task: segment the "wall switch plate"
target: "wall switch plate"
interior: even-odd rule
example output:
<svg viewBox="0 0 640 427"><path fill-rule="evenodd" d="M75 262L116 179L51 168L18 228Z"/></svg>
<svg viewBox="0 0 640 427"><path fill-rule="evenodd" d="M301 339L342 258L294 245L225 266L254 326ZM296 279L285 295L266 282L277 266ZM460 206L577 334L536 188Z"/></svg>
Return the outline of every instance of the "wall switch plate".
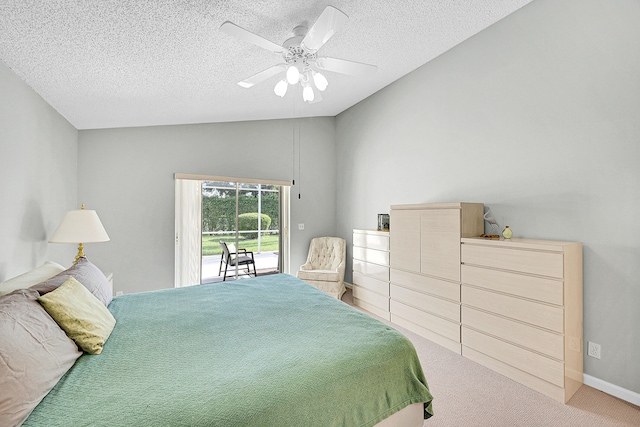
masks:
<svg viewBox="0 0 640 427"><path fill-rule="evenodd" d="M595 358L600 359L601 359L601 347L598 343L588 342L588 355Z"/></svg>
<svg viewBox="0 0 640 427"><path fill-rule="evenodd" d="M304 224L302 223L300 224L298 224L298 230L304 230Z"/></svg>

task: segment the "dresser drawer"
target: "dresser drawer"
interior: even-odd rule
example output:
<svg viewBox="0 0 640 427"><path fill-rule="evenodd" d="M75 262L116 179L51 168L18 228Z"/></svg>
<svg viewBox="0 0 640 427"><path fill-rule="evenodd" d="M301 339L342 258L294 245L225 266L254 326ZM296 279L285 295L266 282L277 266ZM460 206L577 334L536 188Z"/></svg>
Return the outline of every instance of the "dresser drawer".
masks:
<svg viewBox="0 0 640 427"><path fill-rule="evenodd" d="M559 360L563 360L564 356L564 340L562 335L494 315L468 307L462 306L462 321L463 325L482 332L539 352Z"/></svg>
<svg viewBox="0 0 640 427"><path fill-rule="evenodd" d="M530 351L470 329L463 325L462 330L462 345L473 349L521 370L536 376L557 386L564 387L564 363Z"/></svg>
<svg viewBox="0 0 640 427"><path fill-rule="evenodd" d="M442 336L459 343L460 341L460 326L458 322L453 322L415 308L398 301L390 300L390 308L392 320L396 316L404 319L423 328L430 330Z"/></svg>
<svg viewBox="0 0 640 427"><path fill-rule="evenodd" d="M389 310L389 298L361 287L357 286L353 286L352 290L353 294L353 298L363 301L375 307L388 312Z"/></svg>
<svg viewBox="0 0 640 427"><path fill-rule="evenodd" d="M560 333L564 332L563 308L496 293L463 285L462 288L462 304L507 317L554 331Z"/></svg>
<svg viewBox="0 0 640 427"><path fill-rule="evenodd" d="M355 246L362 247L384 251L389 251L389 235L381 235L353 232L353 245Z"/></svg>
<svg viewBox="0 0 640 427"><path fill-rule="evenodd" d="M389 293L389 281L384 281L378 280L360 273L354 272L353 275L353 284L365 289L369 290L388 297Z"/></svg>
<svg viewBox="0 0 640 427"><path fill-rule="evenodd" d="M392 299L419 309L445 318L455 322L459 323L460 319L460 307L458 303L446 300L392 284L390 286L390 295Z"/></svg>
<svg viewBox="0 0 640 427"><path fill-rule="evenodd" d="M438 296L455 301L460 301L460 287L458 283L455 283L401 270L390 269L390 281L395 284L403 287Z"/></svg>
<svg viewBox="0 0 640 427"><path fill-rule="evenodd" d="M353 249L353 258L359 260L371 263L387 266L389 265L389 252L382 251L354 246Z"/></svg>
<svg viewBox="0 0 640 427"><path fill-rule="evenodd" d="M510 294L536 300L558 305L563 305L563 281L535 276L531 276L503 271L484 268L467 265L462 265L461 271L462 277L462 283Z"/></svg>
<svg viewBox="0 0 640 427"><path fill-rule="evenodd" d="M563 253L515 249L500 247L484 246L469 244L461 244L461 259L464 264L470 264L545 276L563 279Z"/></svg>
<svg viewBox="0 0 640 427"><path fill-rule="evenodd" d="M534 375L516 368L475 350L469 347L463 346L461 354L465 357L514 380L518 382L558 401L564 403L568 401L567 395L564 388L550 383Z"/></svg>
<svg viewBox="0 0 640 427"><path fill-rule="evenodd" d="M359 273L378 280L385 281L389 281L390 274L390 270L388 266L381 265L370 263L364 261L353 259L353 269L354 273Z"/></svg>

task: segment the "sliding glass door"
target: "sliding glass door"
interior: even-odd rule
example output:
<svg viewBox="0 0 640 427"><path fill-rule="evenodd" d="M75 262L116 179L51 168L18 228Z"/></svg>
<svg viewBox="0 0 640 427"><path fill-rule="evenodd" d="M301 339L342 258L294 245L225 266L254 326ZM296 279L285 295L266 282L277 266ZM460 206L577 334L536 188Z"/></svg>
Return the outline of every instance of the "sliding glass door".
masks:
<svg viewBox="0 0 640 427"><path fill-rule="evenodd" d="M234 182L202 181L202 283L206 283L248 275L253 271L251 264L245 268L228 264L223 256L223 243L229 247L238 249L238 254L243 255L245 251L252 254L257 274L268 274L280 272L279 257L281 252L280 213L280 187L275 185ZM232 261L235 254L231 251ZM223 274L227 269L227 275Z"/></svg>
<svg viewBox="0 0 640 427"><path fill-rule="evenodd" d="M254 267L257 275L288 272L289 216L289 185L285 182L245 179L234 179L196 175L176 174L176 287L249 277L254 275ZM251 258L250 266L235 261L236 257L246 260L245 256Z"/></svg>

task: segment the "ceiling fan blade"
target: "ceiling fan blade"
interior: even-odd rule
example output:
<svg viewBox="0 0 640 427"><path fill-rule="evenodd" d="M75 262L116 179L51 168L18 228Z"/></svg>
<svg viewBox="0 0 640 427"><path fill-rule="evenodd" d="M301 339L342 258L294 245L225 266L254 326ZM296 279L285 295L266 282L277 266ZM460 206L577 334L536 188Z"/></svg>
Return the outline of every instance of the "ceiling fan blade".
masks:
<svg viewBox="0 0 640 427"><path fill-rule="evenodd" d="M248 42L265 49L278 53L282 53L285 49L283 47L249 31L229 21L226 21L221 25L219 30L240 40Z"/></svg>
<svg viewBox="0 0 640 427"><path fill-rule="evenodd" d="M257 84L286 70L286 64L277 64L252 76L247 78L242 81L238 82L238 85L245 88L249 88Z"/></svg>
<svg viewBox="0 0 640 427"><path fill-rule="evenodd" d="M319 69L350 75L362 77L373 74L377 71L378 67L374 65L328 57L318 57L316 63Z"/></svg>
<svg viewBox="0 0 640 427"><path fill-rule="evenodd" d="M333 35L338 28L348 20L348 16L341 11L332 6L327 6L310 29L302 41L300 46L309 51L316 51L322 47Z"/></svg>

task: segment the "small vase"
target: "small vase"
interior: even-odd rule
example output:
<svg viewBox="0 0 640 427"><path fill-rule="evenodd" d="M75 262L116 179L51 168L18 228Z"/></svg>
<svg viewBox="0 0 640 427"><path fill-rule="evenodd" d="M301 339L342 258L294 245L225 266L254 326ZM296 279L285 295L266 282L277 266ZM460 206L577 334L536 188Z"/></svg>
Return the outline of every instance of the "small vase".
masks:
<svg viewBox="0 0 640 427"><path fill-rule="evenodd" d="M511 239L513 235L512 231L508 225L507 225L503 231L502 234L505 239Z"/></svg>

